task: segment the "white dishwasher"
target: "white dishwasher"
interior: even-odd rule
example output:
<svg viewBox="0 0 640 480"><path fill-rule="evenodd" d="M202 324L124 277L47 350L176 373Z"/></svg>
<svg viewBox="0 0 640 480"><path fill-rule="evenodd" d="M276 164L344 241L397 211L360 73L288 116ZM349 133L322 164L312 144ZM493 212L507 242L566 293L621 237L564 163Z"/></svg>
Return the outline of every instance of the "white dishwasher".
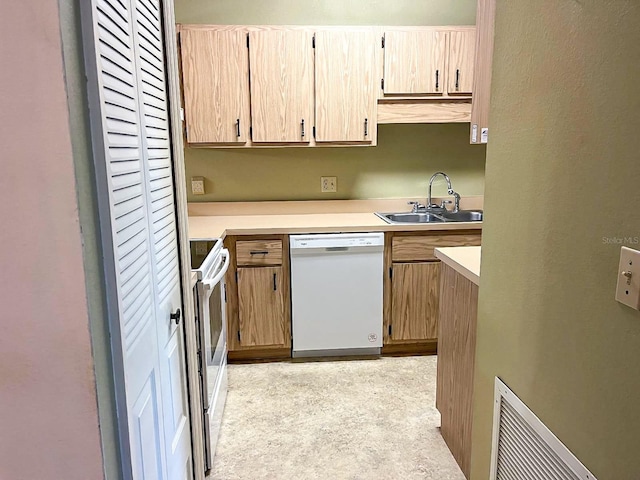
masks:
<svg viewBox="0 0 640 480"><path fill-rule="evenodd" d="M290 235L293 357L342 355L364 355L379 354L382 346L383 308L383 259L384 233L343 233L335 234Z"/></svg>

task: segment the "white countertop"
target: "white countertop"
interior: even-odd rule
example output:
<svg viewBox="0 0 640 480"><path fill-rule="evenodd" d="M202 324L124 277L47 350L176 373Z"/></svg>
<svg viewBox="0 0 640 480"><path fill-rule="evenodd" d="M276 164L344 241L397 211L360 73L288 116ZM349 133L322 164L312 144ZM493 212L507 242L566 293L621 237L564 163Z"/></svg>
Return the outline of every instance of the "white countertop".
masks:
<svg viewBox="0 0 640 480"><path fill-rule="evenodd" d="M481 250L481 246L464 246L462 247L444 247L435 249L435 256L439 259L478 286L480 282Z"/></svg>
<svg viewBox="0 0 640 480"><path fill-rule="evenodd" d="M482 222L459 222L416 224L389 224L374 214L375 211L389 212L400 211L408 211L407 199L384 199L380 200L294 201L268 202L189 203L189 239L210 238L223 238L228 235L245 235L311 233L383 231L407 231L430 230L437 231L482 229ZM464 208L482 208L482 197L463 197Z"/></svg>

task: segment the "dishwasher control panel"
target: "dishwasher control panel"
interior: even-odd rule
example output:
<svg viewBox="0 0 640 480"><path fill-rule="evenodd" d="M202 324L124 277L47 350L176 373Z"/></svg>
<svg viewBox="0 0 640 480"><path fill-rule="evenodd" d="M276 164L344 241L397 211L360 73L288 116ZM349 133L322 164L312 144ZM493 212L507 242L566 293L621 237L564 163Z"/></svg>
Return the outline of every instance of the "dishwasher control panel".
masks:
<svg viewBox="0 0 640 480"><path fill-rule="evenodd" d="M341 248L364 247L382 247L384 244L384 235L381 231L374 233L354 233L324 234L302 235L290 235L290 249L319 248L328 248L337 247Z"/></svg>

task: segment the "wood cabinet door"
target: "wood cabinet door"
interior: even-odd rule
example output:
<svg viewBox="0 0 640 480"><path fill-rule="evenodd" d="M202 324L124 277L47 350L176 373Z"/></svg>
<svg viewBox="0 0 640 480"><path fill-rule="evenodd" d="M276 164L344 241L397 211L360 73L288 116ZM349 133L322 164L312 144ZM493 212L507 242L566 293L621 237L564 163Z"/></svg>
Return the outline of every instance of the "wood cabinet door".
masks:
<svg viewBox="0 0 640 480"><path fill-rule="evenodd" d="M258 267L256 268L237 268L238 280L239 317L240 344L244 347L267 346L286 346L288 343L286 338L284 301L285 297L284 267Z"/></svg>
<svg viewBox="0 0 640 480"><path fill-rule="evenodd" d="M395 341L407 341L430 340L437 338L437 322L439 307L439 284L440 262L429 262L425 263L401 263L393 264L392 271L392 299L390 340Z"/></svg>
<svg viewBox="0 0 640 480"><path fill-rule="evenodd" d="M468 95L472 93L473 88L474 74L476 35L475 29L472 30L454 31L449 32L449 46L448 83L448 94L463 94Z"/></svg>
<svg viewBox="0 0 640 480"><path fill-rule="evenodd" d="M187 142L192 143L226 143L231 144L246 143L250 124L249 95L249 80L246 32L238 30L202 29L185 29L180 33L185 114L187 129Z"/></svg>
<svg viewBox="0 0 640 480"><path fill-rule="evenodd" d="M314 59L312 42L314 33L310 30L271 30L251 32L249 54L252 127L252 141L272 143L308 143L312 137L313 117Z"/></svg>
<svg viewBox="0 0 640 480"><path fill-rule="evenodd" d="M447 32L427 28L423 29L401 30L385 30L384 63L384 95L440 95L445 91L444 82Z"/></svg>
<svg viewBox="0 0 640 480"><path fill-rule="evenodd" d="M380 41L373 29L369 30L317 30L315 38L316 49L315 72L316 96L316 142L371 143L375 138L377 107L377 96L380 77L377 71L377 51Z"/></svg>

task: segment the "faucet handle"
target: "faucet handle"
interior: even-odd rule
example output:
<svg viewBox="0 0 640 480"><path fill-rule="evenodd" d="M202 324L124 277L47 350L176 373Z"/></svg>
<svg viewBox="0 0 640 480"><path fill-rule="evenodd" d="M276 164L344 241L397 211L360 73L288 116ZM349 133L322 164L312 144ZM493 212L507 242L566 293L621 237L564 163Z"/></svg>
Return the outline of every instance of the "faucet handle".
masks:
<svg viewBox="0 0 640 480"><path fill-rule="evenodd" d="M452 204L454 202L450 200L442 200L440 206L440 208L446 209L446 205L448 204Z"/></svg>
<svg viewBox="0 0 640 480"><path fill-rule="evenodd" d="M410 201L406 203L409 205L412 205L412 211L413 213L418 212L419 209L424 208L426 207L417 201Z"/></svg>

